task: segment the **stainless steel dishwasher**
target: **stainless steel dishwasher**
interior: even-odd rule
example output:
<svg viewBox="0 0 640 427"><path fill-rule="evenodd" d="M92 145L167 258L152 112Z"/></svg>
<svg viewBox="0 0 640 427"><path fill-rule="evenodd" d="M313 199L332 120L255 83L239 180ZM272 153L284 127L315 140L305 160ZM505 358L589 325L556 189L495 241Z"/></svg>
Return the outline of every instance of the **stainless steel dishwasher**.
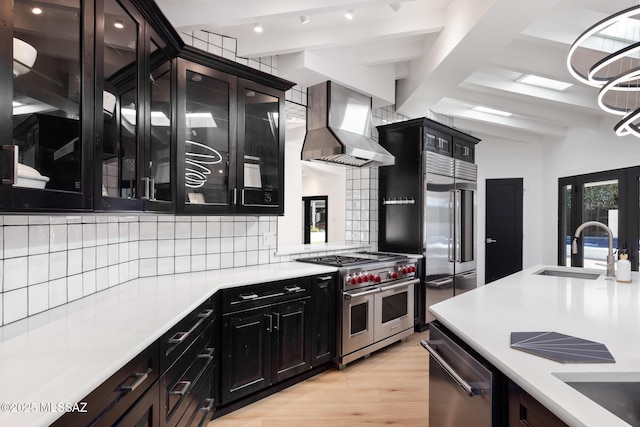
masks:
<svg viewBox="0 0 640 427"><path fill-rule="evenodd" d="M430 323L430 341L421 340L421 344L429 353L429 427L471 426L478 427L501 426L506 418L506 407L504 399L504 382L502 374L494 368L443 326L436 321Z"/></svg>

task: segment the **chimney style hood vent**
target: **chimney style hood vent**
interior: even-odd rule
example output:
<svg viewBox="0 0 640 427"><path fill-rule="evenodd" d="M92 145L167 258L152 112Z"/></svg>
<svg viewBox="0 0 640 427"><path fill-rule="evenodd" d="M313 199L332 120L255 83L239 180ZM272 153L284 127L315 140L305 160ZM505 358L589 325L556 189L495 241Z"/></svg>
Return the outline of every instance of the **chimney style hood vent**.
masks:
<svg viewBox="0 0 640 427"><path fill-rule="evenodd" d="M370 137L371 133L371 97L359 93L330 81L308 87L307 94L307 131L302 149L302 160L324 161L349 166L363 167L392 165L396 162L394 156L387 151Z"/></svg>

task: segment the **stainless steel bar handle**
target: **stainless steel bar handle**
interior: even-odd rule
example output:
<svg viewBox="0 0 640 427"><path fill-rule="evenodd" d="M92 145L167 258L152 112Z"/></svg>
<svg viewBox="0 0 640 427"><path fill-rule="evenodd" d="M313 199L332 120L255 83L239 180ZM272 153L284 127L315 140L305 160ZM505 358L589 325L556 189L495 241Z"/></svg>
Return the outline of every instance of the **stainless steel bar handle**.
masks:
<svg viewBox="0 0 640 427"><path fill-rule="evenodd" d="M131 392L138 388L142 383L144 383L147 378L148 378L149 374L152 370L150 367L146 372L142 373L138 373L134 374L137 378L135 382L130 385L125 386L121 385L119 388L124 391Z"/></svg>
<svg viewBox="0 0 640 427"><path fill-rule="evenodd" d="M156 196L155 179L153 176L151 179L150 177L150 200L156 200Z"/></svg>
<svg viewBox="0 0 640 427"><path fill-rule="evenodd" d="M384 287L380 287L379 290L381 292L394 289L408 286L419 283L421 279L411 279L413 280L403 281L403 282Z"/></svg>
<svg viewBox="0 0 640 427"><path fill-rule="evenodd" d="M485 243L490 244L495 243L498 241L492 238L486 238Z"/></svg>
<svg viewBox="0 0 640 427"><path fill-rule="evenodd" d="M178 332L171 337L168 341L169 344L179 344L185 341L192 332L196 329L213 313L213 309L206 309L197 315L199 319L188 331L184 332Z"/></svg>
<svg viewBox="0 0 640 427"><path fill-rule="evenodd" d="M256 294L248 294L242 295L242 294L238 296L243 300L250 300L258 298L258 295Z"/></svg>
<svg viewBox="0 0 640 427"><path fill-rule="evenodd" d="M455 203L454 201L455 208L455 229L454 233L455 245L455 262L460 263L462 259L461 236L462 232L462 194L461 190L455 190Z"/></svg>
<svg viewBox="0 0 640 427"><path fill-rule="evenodd" d="M295 285L296 286L289 287L285 286L284 288L285 292L297 292L302 290L303 289L299 286Z"/></svg>
<svg viewBox="0 0 640 427"><path fill-rule="evenodd" d="M268 332L272 332L273 330L273 320L272 315L268 314L265 314L265 317L267 317L269 322L267 329Z"/></svg>
<svg viewBox="0 0 640 427"><path fill-rule="evenodd" d="M429 287L433 287L438 288L446 286L453 283L454 279L449 277L448 278L432 280L433 281L427 281L426 284Z"/></svg>
<svg viewBox="0 0 640 427"><path fill-rule="evenodd" d="M215 349L213 348L204 348L202 352L196 356L198 357L196 358L212 358L215 351Z"/></svg>
<svg viewBox="0 0 640 427"><path fill-rule="evenodd" d="M473 396L483 394L481 393L477 393L477 390L475 389L469 384L454 370L452 368L432 346L432 345L436 345L439 343L436 341L429 341L421 340L420 343L453 380L465 391L468 396Z"/></svg>
<svg viewBox="0 0 640 427"><path fill-rule="evenodd" d="M211 411L214 405L215 401L215 399L213 398L208 398L204 400L203 403L206 406L203 406L199 409L202 411L207 412Z"/></svg>
<svg viewBox="0 0 640 427"><path fill-rule="evenodd" d="M324 281L328 281L333 279L333 277L331 276L327 276L323 277L320 277L319 280Z"/></svg>
<svg viewBox="0 0 640 427"><path fill-rule="evenodd" d="M280 330L280 313L274 313L275 319L276 320L275 324L273 328L275 330Z"/></svg>
<svg viewBox="0 0 640 427"><path fill-rule="evenodd" d="M349 300L365 296L375 294L380 292L379 288L375 288L375 289L362 292L358 293L354 293L346 292L344 294L345 299Z"/></svg>
<svg viewBox="0 0 640 427"><path fill-rule="evenodd" d="M143 177L142 180L144 183L144 192L142 197L141 198L145 200L149 200L150 198L150 178L148 177Z"/></svg>
<svg viewBox="0 0 640 427"><path fill-rule="evenodd" d="M174 388L170 391L169 390L169 394L173 395L177 395L184 396L187 392L191 384L191 381L180 381L175 384Z"/></svg>
<svg viewBox="0 0 640 427"><path fill-rule="evenodd" d="M449 228L448 251L448 258L449 262L455 262L454 242L455 236L455 190L449 190L449 207L450 219Z"/></svg>

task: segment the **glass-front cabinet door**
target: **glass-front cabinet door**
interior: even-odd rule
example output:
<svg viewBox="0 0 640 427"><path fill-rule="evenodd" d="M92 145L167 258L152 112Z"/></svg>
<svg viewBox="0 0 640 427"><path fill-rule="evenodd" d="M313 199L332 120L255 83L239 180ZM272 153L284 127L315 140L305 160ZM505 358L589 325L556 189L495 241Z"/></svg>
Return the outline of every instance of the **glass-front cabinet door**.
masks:
<svg viewBox="0 0 640 427"><path fill-rule="evenodd" d="M92 157L91 123L83 119L92 116L82 95L91 89L92 82L84 70L91 69L90 58L83 57L82 52L86 45L81 29L86 15L81 0L70 0L60 3L39 2L28 0L0 1L0 14L3 18L3 29L0 33L0 57L13 57L12 66L8 68L9 61L3 62L0 72L0 90L3 98L0 102L0 130L3 137L0 170L2 181L0 196L2 207L8 210L84 210L90 208L92 188L89 165Z"/></svg>
<svg viewBox="0 0 640 427"><path fill-rule="evenodd" d="M177 174L179 210L189 213L230 213L237 199L235 170L229 166L235 164L236 122L235 123L237 104L235 95L237 78L180 58L178 66L178 157Z"/></svg>
<svg viewBox="0 0 640 427"><path fill-rule="evenodd" d="M238 212L244 212L268 214L283 214L283 196L284 178L283 174L284 156L284 113L284 96L283 92L245 80L239 78L238 89L238 162L237 168L239 193L240 198L237 208Z"/></svg>
<svg viewBox="0 0 640 427"><path fill-rule="evenodd" d="M149 41L150 57L150 80L146 82L149 101L145 106L145 114L147 121L145 128L145 148L143 152L144 157L141 184L141 197L144 201L146 211L175 211L175 189L172 178L175 174L175 118L174 95L175 89L174 78L174 63L164 51L166 47L161 43L156 43L156 37L152 37Z"/></svg>
<svg viewBox="0 0 640 427"><path fill-rule="evenodd" d="M139 187L139 162L138 153L140 130L143 117L139 95L139 46L141 19L135 19L118 0L105 0L97 3L103 7L104 20L97 20L96 55L98 62L102 64L101 71L97 87L96 100L102 99L103 111L96 111L98 141L101 142L101 152L98 159L102 166L95 172L101 174L96 178L101 184L100 192L102 196L95 209L141 209Z"/></svg>

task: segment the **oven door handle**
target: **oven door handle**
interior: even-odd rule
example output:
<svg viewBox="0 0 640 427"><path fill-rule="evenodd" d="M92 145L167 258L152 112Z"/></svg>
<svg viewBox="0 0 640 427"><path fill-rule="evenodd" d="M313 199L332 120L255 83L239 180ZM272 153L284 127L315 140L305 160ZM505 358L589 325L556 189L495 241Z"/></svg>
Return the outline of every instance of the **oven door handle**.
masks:
<svg viewBox="0 0 640 427"><path fill-rule="evenodd" d="M376 289L373 289L357 293L345 292L343 293L345 299L349 300L354 299L365 296L375 294L379 292L379 288L374 288Z"/></svg>
<svg viewBox="0 0 640 427"><path fill-rule="evenodd" d="M417 279L414 279L410 280L384 287L380 287L379 290L381 292L398 288L403 287L409 286L415 284L420 283L420 279L415 278Z"/></svg>
<svg viewBox="0 0 640 427"><path fill-rule="evenodd" d="M473 387L458 374L442 357L433 346L435 346L442 343L442 341L429 341L421 340L420 343L429 353L442 368L464 391L469 396L483 395L484 390L475 388Z"/></svg>

